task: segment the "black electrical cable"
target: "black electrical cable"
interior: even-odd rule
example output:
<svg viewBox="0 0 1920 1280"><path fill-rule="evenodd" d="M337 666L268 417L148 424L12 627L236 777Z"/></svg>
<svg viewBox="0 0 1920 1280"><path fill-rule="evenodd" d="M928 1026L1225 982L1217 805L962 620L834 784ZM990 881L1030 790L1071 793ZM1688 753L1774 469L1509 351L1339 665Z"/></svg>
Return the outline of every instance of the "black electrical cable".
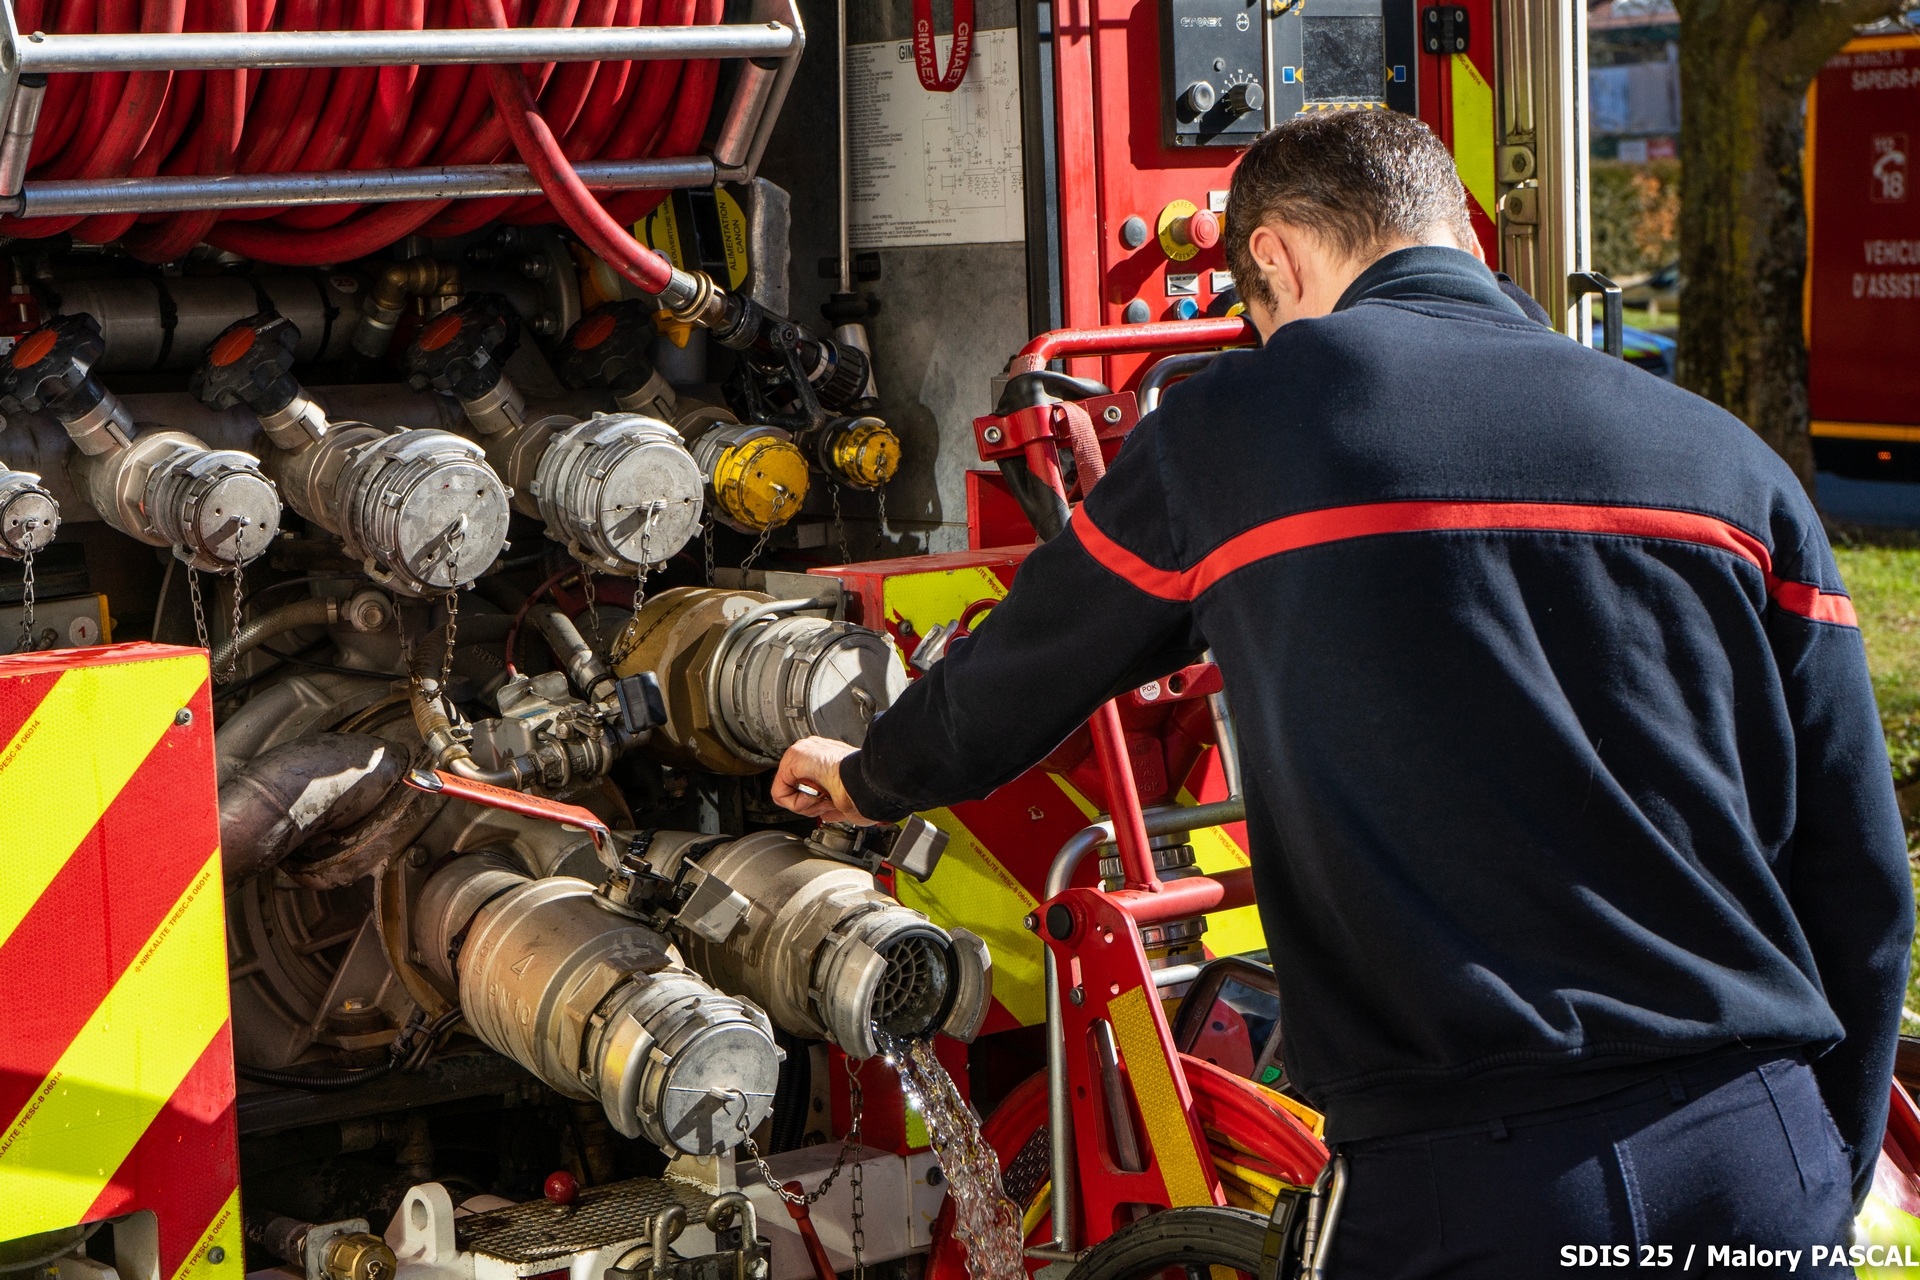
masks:
<svg viewBox="0 0 1920 1280"><path fill-rule="evenodd" d="M390 1046L388 1059L372 1067L357 1069L323 1069L309 1072L265 1068L236 1064L236 1074L249 1081L316 1092L338 1091L360 1087L393 1073L418 1071L429 1060L438 1039L462 1017L463 1010L456 1006L424 1028L420 1025L418 1012Z"/></svg>
<svg viewBox="0 0 1920 1280"><path fill-rule="evenodd" d="M355 1088L391 1074L396 1068L395 1060L389 1059L370 1068L308 1072L285 1071L236 1064L236 1074L249 1081L317 1092L337 1091Z"/></svg>
<svg viewBox="0 0 1920 1280"><path fill-rule="evenodd" d="M259 597L279 589L321 582L344 581L357 581L365 576L362 574L322 574L290 578L264 585L242 595L240 603L242 607Z"/></svg>
<svg viewBox="0 0 1920 1280"><path fill-rule="evenodd" d="M27 1270L43 1266L71 1253L86 1242L106 1224L103 1220L88 1225L83 1235L67 1243L50 1253L23 1261L0 1263L0 1273L9 1273Z"/></svg>

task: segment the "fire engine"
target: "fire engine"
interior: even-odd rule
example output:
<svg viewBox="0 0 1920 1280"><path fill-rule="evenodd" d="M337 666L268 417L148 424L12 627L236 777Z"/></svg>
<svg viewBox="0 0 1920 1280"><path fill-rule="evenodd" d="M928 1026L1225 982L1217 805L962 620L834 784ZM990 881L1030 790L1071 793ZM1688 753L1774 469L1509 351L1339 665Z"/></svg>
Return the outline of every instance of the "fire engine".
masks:
<svg viewBox="0 0 1920 1280"><path fill-rule="evenodd" d="M1143 1278L1177 1263L1271 1276L1318 1275L1340 1216L1344 1174L1287 1075L1277 991L1251 895L1229 689L1204 661L1116 699L1045 762L988 797L875 831L799 822L769 802L769 769L804 735L851 741L993 608L1096 471L1169 385L1252 335L1232 307L1219 226L1234 161L1265 128L1308 111L1399 110L1426 121L1454 153L1484 250L1573 338L1619 344L1619 292L1587 263L1583 29L1576 8L1530 0L956 0L951 24L909 0L9 0L0 6L0 233L9 289L0 353L0 812L0 1273L25 1280L510 1280L830 1280L833 1275ZM1920 1119L1899 1089L1870 1230L1920 1231Z"/></svg>

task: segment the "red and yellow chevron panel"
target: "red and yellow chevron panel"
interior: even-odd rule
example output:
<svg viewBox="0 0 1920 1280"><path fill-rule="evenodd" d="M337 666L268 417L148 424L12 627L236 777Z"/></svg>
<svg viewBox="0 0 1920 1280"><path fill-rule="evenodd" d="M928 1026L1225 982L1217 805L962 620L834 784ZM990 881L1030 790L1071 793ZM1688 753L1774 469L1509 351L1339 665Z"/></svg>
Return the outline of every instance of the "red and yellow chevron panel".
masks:
<svg viewBox="0 0 1920 1280"><path fill-rule="evenodd" d="M240 1280L242 1261L237 1149L211 700L205 651L138 643L0 658L0 937L0 1229L3 1240L146 1209L156 1214L162 1280Z"/></svg>

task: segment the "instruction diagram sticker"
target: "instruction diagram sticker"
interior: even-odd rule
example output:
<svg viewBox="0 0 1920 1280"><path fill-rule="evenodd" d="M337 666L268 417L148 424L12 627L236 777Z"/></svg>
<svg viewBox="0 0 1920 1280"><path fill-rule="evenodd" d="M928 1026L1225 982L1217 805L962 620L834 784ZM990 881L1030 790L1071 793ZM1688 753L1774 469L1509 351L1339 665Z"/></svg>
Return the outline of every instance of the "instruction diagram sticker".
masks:
<svg viewBox="0 0 1920 1280"><path fill-rule="evenodd" d="M971 59L962 82L953 92L929 93L919 82L911 39L850 46L847 52L852 245L856 248L1020 242L1025 235L1016 29L976 31ZM935 42L940 65L946 65L953 37L940 35Z"/></svg>

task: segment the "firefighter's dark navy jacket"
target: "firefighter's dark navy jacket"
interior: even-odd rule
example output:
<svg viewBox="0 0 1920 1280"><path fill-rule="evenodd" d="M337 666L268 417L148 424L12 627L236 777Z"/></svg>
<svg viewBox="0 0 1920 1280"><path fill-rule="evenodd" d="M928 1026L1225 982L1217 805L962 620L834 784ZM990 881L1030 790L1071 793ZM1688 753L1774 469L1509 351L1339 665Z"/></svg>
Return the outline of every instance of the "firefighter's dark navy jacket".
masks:
<svg viewBox="0 0 1920 1280"><path fill-rule="evenodd" d="M1064 534L1030 554L1000 607L879 720L842 775L861 810L878 819L987 794L1037 762L1105 698L1212 651L1223 672L1242 742L1253 875L1283 1004L1285 1068L1340 1140L1411 1132L1564 1104L1650 1078L1700 1055L1805 1050L1859 1175L1870 1177L1884 1119L1914 913L1906 852L1859 631L1816 513L1790 470L1746 427L1716 406L1530 322L1467 253L1425 247L1390 254L1356 281L1332 316L1285 325L1259 350L1227 352L1139 425Z"/></svg>

